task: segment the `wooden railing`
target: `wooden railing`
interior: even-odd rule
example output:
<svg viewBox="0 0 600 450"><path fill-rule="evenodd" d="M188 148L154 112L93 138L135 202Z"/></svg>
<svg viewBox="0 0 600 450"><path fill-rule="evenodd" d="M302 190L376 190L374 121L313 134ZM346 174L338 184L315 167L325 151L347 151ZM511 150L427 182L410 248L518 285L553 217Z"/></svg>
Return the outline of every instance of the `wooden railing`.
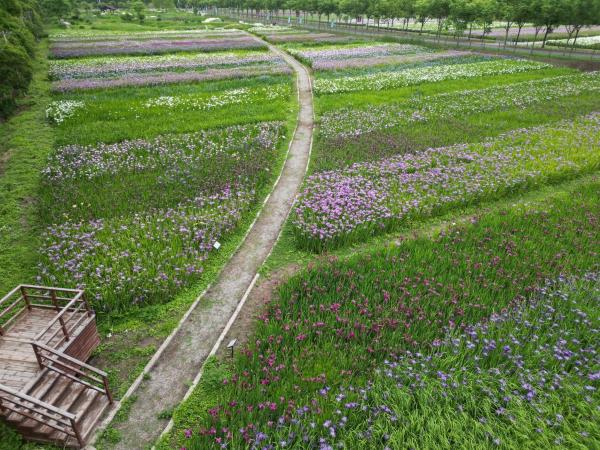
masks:
<svg viewBox="0 0 600 450"><path fill-rule="evenodd" d="M74 383L78 383L107 397L109 402L113 403L106 373L70 355L72 349L80 347L77 338L90 339L90 324L95 321L95 314L88 303L82 290L48 287L32 285L19 285L0 300L0 339L21 344L27 347L31 345L40 370L52 371ZM0 384L0 416L15 413L73 437L83 448L84 442L80 430L80 417L4 385ZM51 318L33 339L25 339L12 334L7 335L10 325L24 313L28 313L37 309L43 309L54 313L42 315ZM97 336L94 323L93 335Z"/></svg>
<svg viewBox="0 0 600 450"><path fill-rule="evenodd" d="M61 432L76 439L81 448L85 443L80 431L76 416L35 398L12 389L4 385L0 384L0 410L7 415L6 411L10 411L28 418L32 420Z"/></svg>
<svg viewBox="0 0 600 450"><path fill-rule="evenodd" d="M84 291L75 289L52 288L48 288L37 286L24 286L26 297L30 302L37 299L38 303L31 303L32 307L48 308L56 310L58 314L49 322L47 326L37 334L33 341L52 346L58 349L64 342L68 342L71 338L75 330L87 319L93 318L94 314L85 297ZM29 292L35 289L37 293Z"/></svg>
<svg viewBox="0 0 600 450"><path fill-rule="evenodd" d="M0 300L0 308L3 308L0 313L0 336L5 335L5 329L23 312L32 308L28 298L22 286L17 286Z"/></svg>
<svg viewBox="0 0 600 450"><path fill-rule="evenodd" d="M37 335L34 340L47 344L60 335L60 339L53 345L57 348L65 342L69 340L73 332L85 320L86 316L91 318L94 314L85 298L84 291L77 289L70 289L29 285L19 285L0 300L0 336L4 335L7 328L23 312L34 308L51 309L56 310L58 314L53 320L49 322L48 326ZM57 323L61 326L50 332ZM86 314L78 314L84 312Z"/></svg>
<svg viewBox="0 0 600 450"><path fill-rule="evenodd" d="M31 342L38 363L41 368L47 368L75 382L82 384L87 388L95 390L106 396L111 404L113 400L108 384L108 376L105 372L68 355L43 344L36 342Z"/></svg>

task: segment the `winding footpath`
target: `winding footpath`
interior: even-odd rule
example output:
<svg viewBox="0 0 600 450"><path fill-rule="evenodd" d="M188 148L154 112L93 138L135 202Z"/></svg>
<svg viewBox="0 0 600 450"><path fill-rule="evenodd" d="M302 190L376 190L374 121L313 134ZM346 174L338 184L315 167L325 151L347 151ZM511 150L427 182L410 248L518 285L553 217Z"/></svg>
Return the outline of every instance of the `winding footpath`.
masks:
<svg viewBox="0 0 600 450"><path fill-rule="evenodd" d="M297 126L289 147L288 154L279 178L245 239L237 251L227 263L214 283L194 305L182 321L180 326L148 365L146 375L138 379L125 397L137 396L125 421L111 425L121 433L121 440L114 448L128 450L149 448L165 429L165 421L158 418L160 413L176 406L183 400L190 388L191 383L198 380L206 358L213 353L220 344L219 336L228 327L239 310L238 306L253 285L256 274L276 243L282 227L292 207L296 194L302 183L309 162L314 121L311 77L308 69L288 54L269 44L271 51L283 57L296 73L299 107Z"/></svg>

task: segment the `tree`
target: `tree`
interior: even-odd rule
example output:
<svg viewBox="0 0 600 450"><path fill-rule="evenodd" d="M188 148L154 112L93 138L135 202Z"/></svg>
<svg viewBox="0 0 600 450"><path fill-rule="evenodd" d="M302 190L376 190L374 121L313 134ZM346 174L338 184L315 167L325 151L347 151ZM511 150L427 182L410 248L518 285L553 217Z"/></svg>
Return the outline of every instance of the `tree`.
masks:
<svg viewBox="0 0 600 450"><path fill-rule="evenodd" d="M469 29L468 39L471 40L473 25L478 16L478 12L476 8L476 4L471 0L452 0L450 7L450 19L452 22L458 33L462 34L464 30Z"/></svg>
<svg viewBox="0 0 600 450"><path fill-rule="evenodd" d="M409 24L409 20L415 17L416 13L416 2L413 0L396 0L391 2L394 5L395 17L404 19L404 28L407 29Z"/></svg>
<svg viewBox="0 0 600 450"><path fill-rule="evenodd" d="M481 24L483 28L483 37L484 39L487 33L491 32L491 27L498 14L498 3L494 0L473 0L474 8L477 12L477 22Z"/></svg>
<svg viewBox="0 0 600 450"><path fill-rule="evenodd" d="M72 8L72 4L70 0L42 0L41 5L43 11L45 15L52 17L56 17L61 18L68 16Z"/></svg>
<svg viewBox="0 0 600 450"><path fill-rule="evenodd" d="M132 8L135 13L137 18L139 22L143 22L145 15L144 13L146 8L144 4L140 1L137 1L132 4Z"/></svg>
<svg viewBox="0 0 600 450"><path fill-rule="evenodd" d="M419 34L421 34L423 30L425 24L429 18L429 0L416 0L415 7L415 14L417 18L417 22L421 24Z"/></svg>
<svg viewBox="0 0 600 450"><path fill-rule="evenodd" d="M35 40L43 35L43 30L38 3L32 0L0 0L0 118L6 118L16 108L16 98L27 90L33 75L33 68L32 59L35 55Z"/></svg>
<svg viewBox="0 0 600 450"><path fill-rule="evenodd" d="M571 0L566 6L568 10L566 15L567 19L565 24L568 34L568 39L567 44L569 44L574 33L574 38L571 44L573 50L575 47L580 31L584 26L588 26L600 22L600 3L596 0Z"/></svg>
<svg viewBox="0 0 600 450"><path fill-rule="evenodd" d="M428 0L428 15L433 18L437 20L437 36L439 40L442 29L445 20L449 17L450 13L450 0Z"/></svg>
<svg viewBox="0 0 600 450"><path fill-rule="evenodd" d="M536 0L534 3L535 18L534 23L537 27L545 28L545 31L541 47L545 49L548 34L552 33L554 28L562 22L565 17L565 6L566 2L570 2L572 0ZM536 29L536 38L538 33Z"/></svg>

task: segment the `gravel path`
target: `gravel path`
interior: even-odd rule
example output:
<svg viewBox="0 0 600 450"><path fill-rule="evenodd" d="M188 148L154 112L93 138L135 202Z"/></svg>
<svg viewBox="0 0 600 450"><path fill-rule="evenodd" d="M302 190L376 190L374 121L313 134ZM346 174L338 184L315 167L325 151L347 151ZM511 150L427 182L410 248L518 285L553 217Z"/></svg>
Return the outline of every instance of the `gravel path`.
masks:
<svg viewBox="0 0 600 450"><path fill-rule="evenodd" d="M257 219L240 248L223 269L217 280L185 321L135 393L137 399L133 404L127 420L113 426L120 431L122 439L114 448L127 450L149 448L162 431L167 422L156 417L162 412L175 406L181 401L236 307L274 245L291 208L296 194L302 182L308 164L312 139L313 119L313 106L311 81L309 71L294 58L270 45L272 51L282 56L297 74L300 110L296 130L280 177Z"/></svg>

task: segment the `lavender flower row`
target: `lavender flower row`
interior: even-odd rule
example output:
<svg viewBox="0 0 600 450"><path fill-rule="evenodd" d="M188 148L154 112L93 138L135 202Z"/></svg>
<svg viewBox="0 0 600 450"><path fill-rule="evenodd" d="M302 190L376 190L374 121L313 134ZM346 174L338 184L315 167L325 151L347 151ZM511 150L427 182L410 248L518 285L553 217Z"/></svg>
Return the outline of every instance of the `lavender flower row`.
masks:
<svg viewBox="0 0 600 450"><path fill-rule="evenodd" d="M239 153L253 153L261 149L275 149L285 132L284 124L280 122L264 122L258 124L240 125L214 130L204 130L196 133L159 136L151 140L132 140L111 144L100 143L94 146L71 145L60 148L50 156L46 167L42 172L44 179L51 183L71 184L78 179L92 180L99 177L127 172L138 172L161 169L165 176L172 172L174 176L185 167L197 167L204 161L218 154L235 153L239 159Z"/></svg>
<svg viewBox="0 0 600 450"><path fill-rule="evenodd" d="M218 66L240 66L260 63L269 64L267 63L279 64L284 62L281 57L272 53L262 52L231 53L233 52L221 53L174 54L131 57L104 57L79 60L59 60L51 62L49 73L51 78L57 80L66 79L96 77L111 77L118 76L124 73L130 74L164 70L207 68Z"/></svg>
<svg viewBox="0 0 600 450"><path fill-rule="evenodd" d="M102 34L95 31L90 32L77 30L67 33L59 33L51 35L49 39L50 43L57 43L83 41L124 40L158 39L165 38L177 38L183 36L189 37L190 36L229 36L242 34L238 29L210 29L169 30L157 31L127 32L114 32Z"/></svg>
<svg viewBox="0 0 600 450"><path fill-rule="evenodd" d="M451 205L459 205L526 185L537 184L549 178L589 170L600 165L600 114L593 114L588 117L554 127L541 127L509 133L495 140L480 144L465 144L428 150L368 163L357 163L344 170L321 172L309 177L297 201L293 223L301 245L319 249L327 245L366 236L388 228L409 218L426 216Z"/></svg>
<svg viewBox="0 0 600 450"><path fill-rule="evenodd" d="M95 55L126 54L150 54L189 51L213 51L231 49L245 49L262 48L266 45L258 40L248 36L246 37L219 39L199 39L177 40L157 40L131 41L124 43L120 41L111 41L103 42L101 46L97 43L81 44L75 46L53 45L50 50L51 55L56 58L63 58L89 56Z"/></svg>
<svg viewBox="0 0 600 450"><path fill-rule="evenodd" d="M83 41L76 41L60 43L54 43L52 47L58 47L62 49L81 48L109 48L128 45L133 46L139 43L143 45L147 44L164 45L171 43L169 42L192 41L217 41L224 38L221 36L194 36L170 37L163 39L156 39L142 40L138 39L124 40L118 39L95 42ZM240 38L251 39L248 35L243 34L239 36L227 36L226 39L236 39Z"/></svg>
<svg viewBox="0 0 600 450"><path fill-rule="evenodd" d="M530 105L563 97L583 94L600 90L600 71L581 74L562 76L516 83L504 86L495 86L487 88L447 93L412 99L402 104L395 103L372 106L365 109L340 109L323 115L320 120L320 135L328 139L353 138L378 130L382 130L412 123L462 115L480 113L508 108L526 108Z"/></svg>
<svg viewBox="0 0 600 450"><path fill-rule="evenodd" d="M39 283L74 285L88 290L94 298L95 306L105 311L131 308L132 305L169 300L172 294L196 280L203 271L204 263L214 248L214 244L236 226L242 214L254 200L254 192L238 185L208 197L200 196L169 209L155 210L110 220L97 220L86 222L68 222L47 228L43 238L44 248L41 254L43 259L39 266Z"/></svg>
<svg viewBox="0 0 600 450"><path fill-rule="evenodd" d="M422 53L411 55L387 55L337 60L322 60L314 62L311 67L315 70L336 70L374 66L376 65L409 64L417 62L435 61L441 59L463 57L471 54L463 51L450 50L450 51L431 53Z"/></svg>
<svg viewBox="0 0 600 450"><path fill-rule="evenodd" d="M202 81L252 77L255 76L285 74L292 74L291 69L282 62L280 65L265 65L249 66L241 68L210 69L203 71L167 72L132 74L124 75L118 78L104 78L70 79L54 82L52 86L52 90L60 92L66 92L76 90L80 90L104 88L112 88L130 86L142 86L197 82Z"/></svg>
<svg viewBox="0 0 600 450"><path fill-rule="evenodd" d="M424 47L406 44L390 44L384 44L344 47L333 47L306 49L289 49L290 53L312 63L353 58L380 56L386 56L427 52L431 51Z"/></svg>

